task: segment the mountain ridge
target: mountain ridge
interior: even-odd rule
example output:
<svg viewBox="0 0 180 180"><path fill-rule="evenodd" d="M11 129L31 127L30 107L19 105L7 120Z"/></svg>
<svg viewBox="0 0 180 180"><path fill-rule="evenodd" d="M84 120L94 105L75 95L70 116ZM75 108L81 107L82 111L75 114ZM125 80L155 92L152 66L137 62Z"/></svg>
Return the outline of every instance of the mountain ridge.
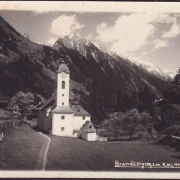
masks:
<svg viewBox="0 0 180 180"><path fill-rule="evenodd" d="M169 74L158 68L151 63L146 61L138 60L134 58L131 58L126 56L120 55L114 52L110 51L106 48L101 46L98 44L84 38L77 33L71 33L70 35L66 36L63 38L59 38L52 47L56 49L56 46L58 46L58 43L61 43L67 47L67 48L74 49L77 51L79 51L82 55L86 57L86 53L85 48L87 48L91 43L104 53L106 53L112 56L116 59L117 56L119 56L123 58L129 62L135 64L143 69L156 76L163 79L172 80L171 76L169 76ZM95 54L93 54L93 55L96 60Z"/></svg>
<svg viewBox="0 0 180 180"><path fill-rule="evenodd" d="M149 73L140 67L133 63L133 64L115 54L111 55L108 53L102 51L89 41L83 40L77 43L76 39L80 36L74 37L74 43L69 42L69 37L58 39L53 47L50 46L38 44L25 37L19 33L7 23L0 18L0 32L2 35L0 38L0 72L1 82L0 93L4 93L5 95L12 96L20 90L27 91L36 92L38 93L47 99L51 97L54 92L56 83L56 71L59 66L62 58L68 65L71 73L70 92L70 102L75 98L79 98L79 101L82 107L92 115L92 119L97 125L107 117L109 113L116 111L126 111L133 108L136 108L150 112L150 105L154 98L162 98L163 91L171 85L170 80L164 80L154 75Z"/></svg>

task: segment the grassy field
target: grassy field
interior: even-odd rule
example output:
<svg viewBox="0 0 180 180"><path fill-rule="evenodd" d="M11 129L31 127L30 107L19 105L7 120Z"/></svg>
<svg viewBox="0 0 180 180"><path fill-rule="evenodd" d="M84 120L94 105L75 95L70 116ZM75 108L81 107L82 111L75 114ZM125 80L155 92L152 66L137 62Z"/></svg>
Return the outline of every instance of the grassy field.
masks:
<svg viewBox="0 0 180 180"><path fill-rule="evenodd" d="M122 163L127 163L132 161L139 162L143 162L160 163L164 162L169 163L180 163L180 152L177 152L173 149L169 147L139 142L87 142L82 140L70 138L50 136L51 140L50 148L48 154L48 162L46 168L48 170L110 170L121 171L125 169L119 168L114 168L115 160L117 160ZM169 171L166 168L165 171Z"/></svg>
<svg viewBox="0 0 180 180"><path fill-rule="evenodd" d="M38 161L39 156L45 139L39 134L35 131L31 129L28 125L24 125L22 126L17 126L14 128L9 128L5 130L4 134L4 138L2 142L0 142L0 170L34 170L39 168Z"/></svg>
<svg viewBox="0 0 180 180"><path fill-rule="evenodd" d="M138 162L163 163L161 162L170 163L180 163L180 150L176 151L176 150L167 146L157 145L150 143L131 141L133 142L88 142L78 139L62 137L50 136L49 137L51 140L47 158L46 170L97 170L101 171L106 170L123 171L127 169L114 167L116 159L117 160L122 163L130 163L131 161ZM5 137L1 143L0 141L0 170L41 170L44 152L47 147L47 139L34 130L28 125L24 125L22 126L18 126L14 128L10 128L5 130ZM158 171L171 171L171 169L158 169ZM139 168L137 171L144 170ZM129 168L127 170L134 170ZM176 169L178 171L180 170Z"/></svg>

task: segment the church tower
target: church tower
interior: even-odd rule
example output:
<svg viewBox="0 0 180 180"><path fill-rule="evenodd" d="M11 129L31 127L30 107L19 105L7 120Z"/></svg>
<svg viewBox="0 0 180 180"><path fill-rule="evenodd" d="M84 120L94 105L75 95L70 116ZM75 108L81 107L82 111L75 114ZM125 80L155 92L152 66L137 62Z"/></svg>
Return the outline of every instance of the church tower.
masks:
<svg viewBox="0 0 180 180"><path fill-rule="evenodd" d="M52 118L52 133L53 135L62 136L66 136L71 137L73 134L73 122L74 112L69 106L69 89L70 77L70 73L69 69L65 63L66 62L62 61L58 69L57 74L57 87L55 100L56 102L56 106L55 108L51 110Z"/></svg>
<svg viewBox="0 0 180 180"><path fill-rule="evenodd" d="M69 69L65 63L66 62L62 61L61 64L58 69L57 74L57 84L56 101L56 106L58 107L65 106L69 106L69 87L70 77L70 73Z"/></svg>
<svg viewBox="0 0 180 180"><path fill-rule="evenodd" d="M66 62L62 61L57 71L57 80L56 84L57 84L55 92L55 98L54 96L47 101L47 104L44 104L43 107L41 114L39 115L38 126L42 129L48 129L50 126L52 135L61 136L71 137L74 136L74 133L80 130L82 126L86 121L90 121L90 114L88 113L81 107L80 106L76 107L77 103L74 107L69 105L70 83L70 73L69 69L65 63ZM54 102L54 98L55 100L55 105ZM48 111L48 116L47 114Z"/></svg>

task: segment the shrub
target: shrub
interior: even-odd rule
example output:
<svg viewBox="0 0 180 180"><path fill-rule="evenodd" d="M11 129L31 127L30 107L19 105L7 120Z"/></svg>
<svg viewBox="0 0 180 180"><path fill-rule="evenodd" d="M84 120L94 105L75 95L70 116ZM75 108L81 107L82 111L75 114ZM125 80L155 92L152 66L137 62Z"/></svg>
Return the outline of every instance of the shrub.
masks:
<svg viewBox="0 0 180 180"><path fill-rule="evenodd" d="M133 109L129 111L128 111L125 113L113 112L115 113L110 114L108 119L106 119L101 125L101 129L100 127L99 134L100 136L109 137L115 137L116 141L119 135L129 136L129 139L131 139L133 135L137 135L138 134L141 136L145 135L145 137L147 133L152 136L153 133L152 132L153 130L151 122L152 122L152 117L146 112L139 113L137 109Z"/></svg>
<svg viewBox="0 0 180 180"><path fill-rule="evenodd" d="M42 97L36 93L34 94L30 92L24 93L26 92L20 91L14 95L10 100L8 104L8 108L11 108L15 110L21 109L22 111L26 111L31 112L33 108L34 109L36 105L43 102L43 97Z"/></svg>

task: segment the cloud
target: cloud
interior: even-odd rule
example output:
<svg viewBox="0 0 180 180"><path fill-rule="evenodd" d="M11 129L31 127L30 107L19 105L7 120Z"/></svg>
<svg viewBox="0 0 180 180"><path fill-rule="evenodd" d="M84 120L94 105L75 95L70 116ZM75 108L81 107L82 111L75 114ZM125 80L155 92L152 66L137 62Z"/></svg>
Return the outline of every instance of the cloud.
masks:
<svg viewBox="0 0 180 180"><path fill-rule="evenodd" d="M171 28L168 32L163 33L162 38L173 38L180 34L180 30L178 25L176 24L178 23L174 23Z"/></svg>
<svg viewBox="0 0 180 180"><path fill-rule="evenodd" d="M158 39L154 40L154 49L152 50L157 50L161 48L163 48L169 46L168 42L164 40L163 40Z"/></svg>
<svg viewBox="0 0 180 180"><path fill-rule="evenodd" d="M103 23L99 24L96 31L98 34L99 35L95 38L101 40L103 42L114 42L112 41L116 40L115 35L112 35L113 32L116 32L116 28L118 27L113 26L115 27L108 27L107 24Z"/></svg>
<svg viewBox="0 0 180 180"><path fill-rule="evenodd" d="M91 34L92 33L88 34L85 38L90 41L93 39L93 35Z"/></svg>
<svg viewBox="0 0 180 180"><path fill-rule="evenodd" d="M162 23L169 24L177 22L176 21L176 17L172 16L171 15L166 13L161 13L163 14L159 14L157 19L154 20L154 23Z"/></svg>
<svg viewBox="0 0 180 180"><path fill-rule="evenodd" d="M142 52L141 55L147 55L149 53L147 52Z"/></svg>
<svg viewBox="0 0 180 180"><path fill-rule="evenodd" d="M75 15L70 16L62 15L58 17L52 21L50 29L50 33L55 36L58 37L63 37L70 34L70 33L80 29L84 27L84 25L80 24L77 19Z"/></svg>
<svg viewBox="0 0 180 180"><path fill-rule="evenodd" d="M153 40L158 38L158 39L159 39L161 35L163 38L171 38L177 36L180 32L178 25L176 24L177 18L177 17L170 15L172 14L146 13L132 13L134 14L120 16L116 21L114 25L110 26L109 27L106 23L102 23L98 25L96 29L97 35L96 39L100 40L101 42L108 43L112 43L111 50L118 53L129 53L138 50L143 46L152 44ZM158 37L157 36L156 32L159 30L157 29L159 24L165 24L169 25L173 24L172 27L169 32L166 32L162 35L161 33L159 37ZM154 42L154 50L160 49L160 48L168 46L166 41L161 40Z"/></svg>
<svg viewBox="0 0 180 180"><path fill-rule="evenodd" d="M52 45L50 46L54 45L57 40L57 38L55 37L51 37L51 38L47 40L46 44L48 45Z"/></svg>
<svg viewBox="0 0 180 180"><path fill-rule="evenodd" d="M113 43L111 49L113 51L118 52L122 52L133 51L138 49L147 42L146 41L149 35L153 34L155 30L154 26L150 23L157 18L158 14L154 13L153 14L143 13L133 13L135 14L128 15L124 15L119 17L113 26L108 27L107 24L103 23L99 24L97 28L97 35L98 33L97 39L101 40L103 42L108 43L106 42L111 42Z"/></svg>

